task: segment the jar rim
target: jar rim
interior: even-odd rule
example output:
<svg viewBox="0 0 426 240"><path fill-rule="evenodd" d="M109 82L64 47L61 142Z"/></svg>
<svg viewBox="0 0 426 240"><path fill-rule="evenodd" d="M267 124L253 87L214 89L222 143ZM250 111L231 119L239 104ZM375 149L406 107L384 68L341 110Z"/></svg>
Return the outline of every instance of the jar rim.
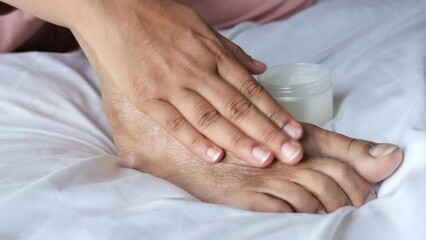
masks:
<svg viewBox="0 0 426 240"><path fill-rule="evenodd" d="M265 73L257 76L257 81L273 94L295 94L299 93L308 94L316 94L325 90L332 86L330 70L324 66L314 63L293 63L291 64L286 64L278 65L268 68ZM291 79L289 81L277 83L272 81L276 78L282 79L287 78ZM307 80L303 80L301 76L306 76ZM297 77L295 79L292 80L293 77Z"/></svg>

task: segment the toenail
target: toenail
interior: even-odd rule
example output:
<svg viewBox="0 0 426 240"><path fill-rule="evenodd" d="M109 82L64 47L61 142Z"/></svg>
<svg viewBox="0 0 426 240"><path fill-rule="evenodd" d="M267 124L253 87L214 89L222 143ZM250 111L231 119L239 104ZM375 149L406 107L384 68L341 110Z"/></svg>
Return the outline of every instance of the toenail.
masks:
<svg viewBox="0 0 426 240"><path fill-rule="evenodd" d="M252 150L252 155L258 162L262 164L267 161L270 157L272 153L269 151L263 148L259 147L254 147Z"/></svg>
<svg viewBox="0 0 426 240"><path fill-rule="evenodd" d="M219 149L212 147L213 148L209 148L206 153L208 157L213 161L211 162L217 162L219 159L221 155L221 151Z"/></svg>
<svg viewBox="0 0 426 240"><path fill-rule="evenodd" d="M366 201L364 202L367 203L371 201L376 199L377 198L375 193L373 192L371 192L367 197Z"/></svg>
<svg viewBox="0 0 426 240"><path fill-rule="evenodd" d="M292 161L300 154L301 151L301 148L294 142L287 142L282 145L281 150L282 153L290 163Z"/></svg>
<svg viewBox="0 0 426 240"><path fill-rule="evenodd" d="M323 209L322 207L318 209L317 214L322 215L326 215L327 213L324 208Z"/></svg>
<svg viewBox="0 0 426 240"><path fill-rule="evenodd" d="M392 152L398 148L397 146L389 144L377 144L370 147L370 154L374 157L379 158L386 157L392 153Z"/></svg>
<svg viewBox="0 0 426 240"><path fill-rule="evenodd" d="M290 123L290 124L285 125L283 129L286 134L290 136L290 137L294 139L298 139L300 138L302 134L302 130L298 127L293 124Z"/></svg>

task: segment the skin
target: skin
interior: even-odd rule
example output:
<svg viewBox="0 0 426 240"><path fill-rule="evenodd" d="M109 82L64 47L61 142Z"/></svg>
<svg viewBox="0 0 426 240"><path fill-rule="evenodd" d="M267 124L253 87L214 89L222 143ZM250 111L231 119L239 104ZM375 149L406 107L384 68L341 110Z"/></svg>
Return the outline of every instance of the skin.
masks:
<svg viewBox="0 0 426 240"><path fill-rule="evenodd" d="M376 158L370 155L371 150L378 145L322 130L311 125L301 125L288 115L250 76L263 72L266 66L252 59L237 46L214 31L193 11L171 1L162 0L94 1L69 1L47 0L40 4L34 4L28 0L6 1L15 7L27 10L46 20L71 29L103 82L104 107L112 127L118 152L124 159L125 165L168 180L183 188L203 201L224 204L250 210L276 212L331 212L343 206L352 205L359 207L374 195L369 185L382 180L391 175L402 161L402 151L390 145L381 146L394 149L386 155ZM224 157L222 164L210 164L199 159L216 162ZM218 158L211 158L211 149L220 154ZM302 163L291 167L303 158L302 145L306 153ZM272 163L269 167L261 169L250 166L265 167Z"/></svg>
<svg viewBox="0 0 426 240"><path fill-rule="evenodd" d="M118 1L114 0L72 1L46 0L41 4L34 4L32 0L3 0L9 4L28 11L45 20L71 29L91 63L97 62L95 69L99 76L100 68L106 69L105 73L116 85L133 106L149 116L191 151L201 159L212 162L220 161L224 155L224 150L229 151L253 166L264 167L270 164L275 158L290 165L295 164L304 156L299 140L303 132L301 125L297 122L253 79L252 74L260 74L267 69L265 65L251 58L240 48L218 33L207 24L192 9L170 0L134 0Z"/></svg>
<svg viewBox="0 0 426 240"><path fill-rule="evenodd" d="M332 212L341 207L350 205L359 207L376 197L369 183L376 183L388 177L395 171L402 161L402 152L395 146L387 144L379 145L367 141L352 139L342 135L323 130L313 125L303 124L305 134L301 141L306 154L303 160L297 166L289 166L278 161L263 169L252 167L231 153L227 153L222 163L214 164L201 161L147 115L137 110L120 92L113 82L103 82L102 90L104 107L113 131L114 138L118 153L123 157L124 165L153 175L167 180L181 187L204 202L223 204L252 211L320 213ZM373 145L393 149L388 155L377 158L370 154Z"/></svg>

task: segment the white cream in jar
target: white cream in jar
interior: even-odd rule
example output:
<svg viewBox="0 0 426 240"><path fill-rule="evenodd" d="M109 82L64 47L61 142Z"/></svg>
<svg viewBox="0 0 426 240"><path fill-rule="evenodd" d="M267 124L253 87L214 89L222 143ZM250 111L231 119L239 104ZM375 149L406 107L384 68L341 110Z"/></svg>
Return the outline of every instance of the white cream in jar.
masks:
<svg viewBox="0 0 426 240"><path fill-rule="evenodd" d="M333 117L333 87L329 70L321 65L309 63L298 63L293 64L282 65L269 68L264 74L258 76L257 79L286 110L299 121L311 123L321 127Z"/></svg>

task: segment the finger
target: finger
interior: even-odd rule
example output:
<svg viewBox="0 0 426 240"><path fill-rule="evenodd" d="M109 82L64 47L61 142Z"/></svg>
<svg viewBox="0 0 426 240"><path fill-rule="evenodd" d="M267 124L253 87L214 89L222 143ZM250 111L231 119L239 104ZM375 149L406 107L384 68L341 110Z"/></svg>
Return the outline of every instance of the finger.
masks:
<svg viewBox="0 0 426 240"><path fill-rule="evenodd" d="M223 116L230 122L255 141L265 146L274 153L278 159L287 164L296 164L303 156L303 152L301 146L297 141L293 140L283 131L272 122L249 101L230 85L227 83L216 78L209 81L203 86L195 86L197 92L201 95Z"/></svg>
<svg viewBox="0 0 426 240"><path fill-rule="evenodd" d="M267 66L263 63L255 59L254 59L249 55L239 46L235 44L230 40L220 35L220 38L222 42L231 52L234 58L246 69L252 74L253 74L257 75L262 73L265 72Z"/></svg>
<svg viewBox="0 0 426 240"><path fill-rule="evenodd" d="M321 204L312 194L302 187L292 182L288 181L279 181L276 179L268 182L266 187L264 189L258 190L264 192L269 195L279 198L291 205L295 212L306 213L311 213L316 214L325 212Z"/></svg>
<svg viewBox="0 0 426 240"><path fill-rule="evenodd" d="M210 162L218 162L223 158L224 154L223 150L207 139L193 127L177 109L165 101L160 100L156 100L147 106L147 113L162 127L170 133L180 142L200 158Z"/></svg>
<svg viewBox="0 0 426 240"><path fill-rule="evenodd" d="M360 207L369 201L375 199L375 194L369 183L356 173L355 170L348 165L339 161L331 159L314 158L309 160L306 164L307 166L332 178L341 188L346 194L350 200L353 206Z"/></svg>
<svg viewBox="0 0 426 240"><path fill-rule="evenodd" d="M302 140L303 145L306 152L313 156L332 158L343 162L352 167L363 178L371 183L376 183L383 180L391 175L398 167L402 163L403 154L400 148L392 144L379 144L352 138L322 129L310 124L303 124L305 131L305 135Z"/></svg>
<svg viewBox="0 0 426 240"><path fill-rule="evenodd" d="M234 125L226 119L208 102L198 94L190 90L185 90L180 95L175 94L176 99L173 100L175 106L186 119L199 131L206 137L220 146L234 153L238 157L253 166L260 167L264 167L270 164L274 157L271 151L264 148L241 131Z"/></svg>
<svg viewBox="0 0 426 240"><path fill-rule="evenodd" d="M322 173L309 169L304 169L304 171L299 173L295 175L293 181L303 187L314 195L321 203L324 207L327 212L333 212L338 209L345 206L351 205L349 200L345 193L340 187L333 179Z"/></svg>
<svg viewBox="0 0 426 240"><path fill-rule="evenodd" d="M247 73L244 68L235 63L232 59L219 61L218 66L219 75L239 91L273 122L279 127L283 129L289 136L295 139L301 139L303 132L303 127L279 104L275 100L253 77L253 76Z"/></svg>

